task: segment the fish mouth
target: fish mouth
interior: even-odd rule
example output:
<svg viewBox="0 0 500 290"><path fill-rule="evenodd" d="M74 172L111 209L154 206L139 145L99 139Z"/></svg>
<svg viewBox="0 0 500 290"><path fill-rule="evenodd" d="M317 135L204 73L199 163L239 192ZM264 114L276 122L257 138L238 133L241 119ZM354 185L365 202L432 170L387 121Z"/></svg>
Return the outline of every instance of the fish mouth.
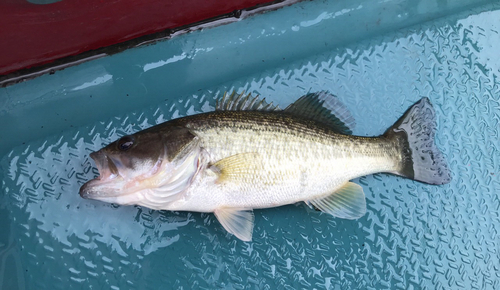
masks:
<svg viewBox="0 0 500 290"><path fill-rule="evenodd" d="M85 183L80 189L79 193L82 198L89 199L101 199L117 195L119 195L120 190L119 186L121 177L119 175L117 167L113 161L106 154L101 151L97 151L90 154L90 156L94 161L99 172L99 176Z"/></svg>

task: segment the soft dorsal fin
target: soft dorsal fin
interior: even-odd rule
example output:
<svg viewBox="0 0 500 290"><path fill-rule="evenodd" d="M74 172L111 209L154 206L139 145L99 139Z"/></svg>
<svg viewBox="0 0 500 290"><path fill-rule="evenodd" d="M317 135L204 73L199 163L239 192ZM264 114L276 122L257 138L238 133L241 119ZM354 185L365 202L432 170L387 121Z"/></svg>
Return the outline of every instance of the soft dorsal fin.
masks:
<svg viewBox="0 0 500 290"><path fill-rule="evenodd" d="M230 94L225 93L221 99L217 101L216 108L217 111L278 111L281 109L277 106L273 105L273 103L267 103L264 99L260 99L259 96L253 97L249 94L245 95L245 93L238 94L234 91Z"/></svg>
<svg viewBox="0 0 500 290"><path fill-rule="evenodd" d="M293 103L288 106L284 111L291 114L314 120L328 126L338 132L344 134L352 134L352 130L355 125L355 121L351 114L345 105L340 102L335 96L325 91L314 93L310 93L303 96Z"/></svg>

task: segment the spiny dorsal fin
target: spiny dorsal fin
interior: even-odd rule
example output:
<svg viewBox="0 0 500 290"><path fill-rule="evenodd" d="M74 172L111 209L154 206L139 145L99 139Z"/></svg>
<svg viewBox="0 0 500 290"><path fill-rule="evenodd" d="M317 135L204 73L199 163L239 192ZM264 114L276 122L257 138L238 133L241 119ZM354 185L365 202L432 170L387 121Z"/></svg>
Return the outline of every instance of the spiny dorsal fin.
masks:
<svg viewBox="0 0 500 290"><path fill-rule="evenodd" d="M349 219L357 219L363 216L366 212L366 204L364 192L361 186L352 182L348 182L333 193L325 197L308 201L312 205L324 212L340 218Z"/></svg>
<svg viewBox="0 0 500 290"><path fill-rule="evenodd" d="M264 99L260 99L259 96L253 97L249 94L245 95L245 93L238 94L234 91L230 94L225 93L221 99L217 101L216 108L217 111L278 111L281 109L277 106L273 105L273 103L267 103Z"/></svg>
<svg viewBox="0 0 500 290"><path fill-rule="evenodd" d="M314 93L310 93L303 96L293 103L288 106L284 111L291 114L314 120L330 127L340 133L345 134L352 134L352 130L355 125L355 121L346 106L339 101L335 96L325 91Z"/></svg>

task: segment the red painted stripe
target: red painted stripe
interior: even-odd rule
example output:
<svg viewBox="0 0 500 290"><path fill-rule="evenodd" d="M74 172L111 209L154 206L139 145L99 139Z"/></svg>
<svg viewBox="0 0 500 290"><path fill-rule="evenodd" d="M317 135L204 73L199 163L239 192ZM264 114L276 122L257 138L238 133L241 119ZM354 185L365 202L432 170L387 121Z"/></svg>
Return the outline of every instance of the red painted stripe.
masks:
<svg viewBox="0 0 500 290"><path fill-rule="evenodd" d="M274 1L264 0L233 0L229 1L205 0L69 0L43 5L32 4L24 0L3 0L0 4L0 76L23 68L27 68L47 63L60 58L111 45L149 34L194 23L234 11Z"/></svg>

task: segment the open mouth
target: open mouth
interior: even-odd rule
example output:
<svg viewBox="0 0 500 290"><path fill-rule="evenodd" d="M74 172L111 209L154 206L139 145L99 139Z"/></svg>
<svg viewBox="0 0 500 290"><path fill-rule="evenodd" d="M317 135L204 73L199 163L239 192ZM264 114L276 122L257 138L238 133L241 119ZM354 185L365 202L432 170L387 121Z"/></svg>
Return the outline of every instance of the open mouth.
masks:
<svg viewBox="0 0 500 290"><path fill-rule="evenodd" d="M104 180L112 178L114 176L118 175L118 170L116 166L112 160L105 154L101 151L97 151L90 154L90 156L94 161L95 162L100 175L96 178L99 180Z"/></svg>
<svg viewBox="0 0 500 290"><path fill-rule="evenodd" d="M117 189L111 184L115 179L119 177L118 170L116 166L112 160L105 154L101 151L97 151L90 154L90 156L94 161L99 172L99 176L85 183L80 189L80 195L82 198L93 199L108 196Z"/></svg>

